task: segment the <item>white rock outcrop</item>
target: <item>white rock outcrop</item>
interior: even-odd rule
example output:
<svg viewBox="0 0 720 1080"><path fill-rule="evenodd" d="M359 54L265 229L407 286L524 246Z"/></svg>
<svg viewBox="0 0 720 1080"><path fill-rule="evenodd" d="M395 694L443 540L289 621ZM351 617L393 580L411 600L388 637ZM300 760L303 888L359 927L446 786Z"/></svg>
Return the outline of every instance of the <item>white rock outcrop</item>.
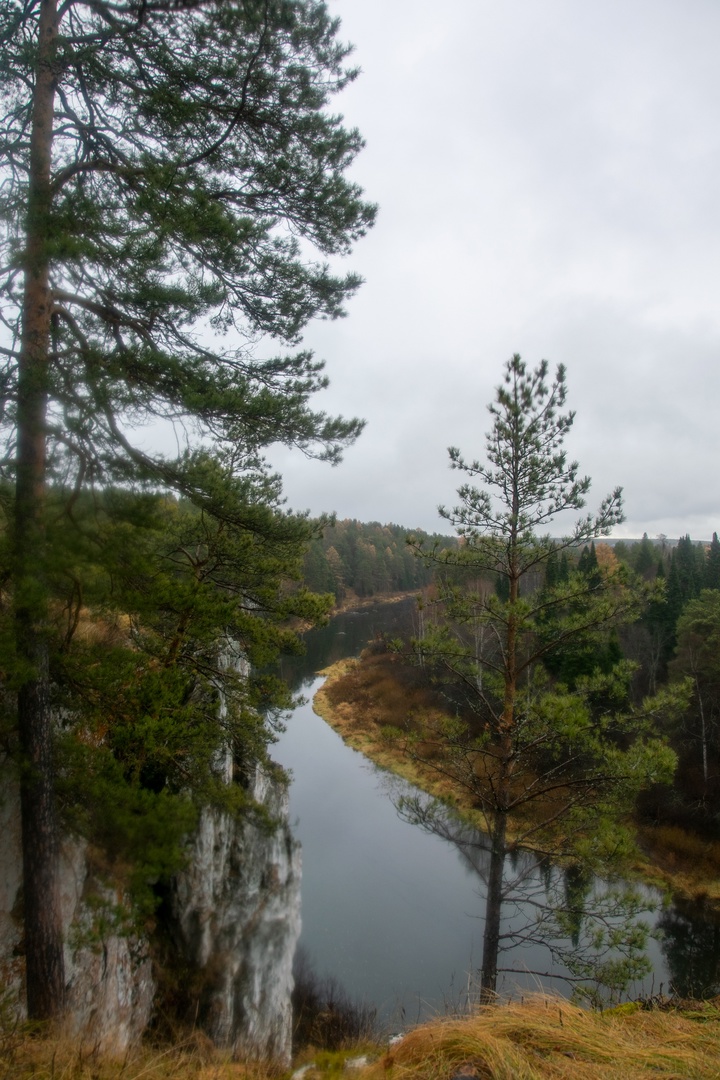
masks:
<svg viewBox="0 0 720 1080"><path fill-rule="evenodd" d="M172 890L173 933L180 956L204 976L198 1015L200 1023L215 1044L232 1049L235 1057L271 1058L288 1064L290 1057L292 1029L291 1001L293 956L300 931L300 850L287 825L287 798L285 786L257 770L249 793L279 825L272 829L248 822L235 823L224 814L209 810L203 811L187 868L175 878Z"/></svg>
<svg viewBox="0 0 720 1080"><path fill-rule="evenodd" d="M171 885L170 925L162 929L172 937L183 966L197 971L200 997L197 1010L198 1022L217 1045L231 1048L236 1057L272 1058L283 1064L290 1061L292 961L300 928L300 851L287 822L286 786L258 771L250 792L277 824L271 829L212 810L203 810L196 834L191 840L188 866ZM84 842L69 839L63 844L61 874L62 905L66 932L65 956L69 1033L105 1053L121 1055L141 1037L151 1019L156 991L149 940L113 931L99 932L96 919L98 899L109 910L122 899L90 873ZM5 782L0 805L0 987L15 994L21 1010L23 982L20 818L17 784Z"/></svg>
<svg viewBox="0 0 720 1080"><path fill-rule="evenodd" d="M96 924L98 906L110 911L123 901L111 887L99 883L89 870L85 842L66 838L62 846L60 868L60 888L65 937L65 962L68 1034L108 1055L121 1055L140 1038L151 1018L156 985L153 976L148 941L131 934L99 933ZM0 985L15 998L19 1012L23 1015L23 988L24 978L22 908L22 859L18 785L5 774L0 807Z"/></svg>

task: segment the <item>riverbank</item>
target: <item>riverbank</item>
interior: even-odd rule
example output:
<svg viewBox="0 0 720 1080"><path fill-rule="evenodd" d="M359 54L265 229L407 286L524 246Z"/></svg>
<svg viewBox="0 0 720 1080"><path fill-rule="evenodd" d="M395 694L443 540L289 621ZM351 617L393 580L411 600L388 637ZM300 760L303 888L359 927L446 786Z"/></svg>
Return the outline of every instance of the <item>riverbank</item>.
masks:
<svg viewBox="0 0 720 1080"><path fill-rule="evenodd" d="M361 612L373 607L398 603L416 598L418 594L417 590L404 591L406 592L381 593L370 596L360 597L355 594L349 594L332 609L331 618L343 613Z"/></svg>
<svg viewBox="0 0 720 1080"><path fill-rule="evenodd" d="M389 737L378 705L373 706L372 700L354 701L333 700L333 690L340 682L359 670L359 662L355 657L338 661L319 673L326 680L313 697L313 710L336 731L348 745L362 753L380 767L401 777L427 793L454 805L471 824L478 828L483 827L479 817L466 800L453 790L448 780L439 776L427 766L409 757L404 751L401 743Z"/></svg>
<svg viewBox="0 0 720 1080"><path fill-rule="evenodd" d="M380 687L363 685L360 676L360 660L344 659L321 671L326 680L313 699L313 708L347 743L381 767L400 776L425 792L450 804L475 827L482 829L482 819L463 795L453 788L449 780L435 772L429 764L412 759L405 751L402 740L389 737L387 727L394 700L407 707L406 690L388 685L388 679ZM655 829L645 827L638 830L638 845L641 855L634 864L633 871L646 882L670 894L720 910L720 843L703 839L677 828L662 827Z"/></svg>
<svg viewBox="0 0 720 1080"><path fill-rule="evenodd" d="M342 614L363 614L369 610L412 600L416 598L418 594L417 590L411 590L403 592L379 593L371 596L361 597L352 592L348 593L341 601L337 601L327 614L327 620L331 620ZM316 624L298 619L292 622L291 627L297 634L302 634L311 629Z"/></svg>

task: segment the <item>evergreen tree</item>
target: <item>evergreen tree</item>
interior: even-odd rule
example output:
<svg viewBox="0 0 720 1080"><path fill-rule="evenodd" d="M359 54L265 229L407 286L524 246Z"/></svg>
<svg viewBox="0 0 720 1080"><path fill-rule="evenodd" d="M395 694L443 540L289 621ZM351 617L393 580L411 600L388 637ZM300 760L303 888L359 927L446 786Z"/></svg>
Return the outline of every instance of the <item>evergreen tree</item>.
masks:
<svg viewBox="0 0 720 1080"><path fill-rule="evenodd" d="M557 585L559 578L559 562L556 548L553 546L548 555L545 566L545 587L549 589L553 588Z"/></svg>
<svg viewBox="0 0 720 1080"><path fill-rule="evenodd" d="M668 620L673 630L683 606L684 601L687 597L684 592L679 568L675 550L672 551L667 578L667 600Z"/></svg>
<svg viewBox="0 0 720 1080"><path fill-rule="evenodd" d="M647 580L652 578L656 564L656 557L654 545L649 539L647 532L645 532L640 543L634 546L632 552L632 564L636 572L642 577Z"/></svg>
<svg viewBox="0 0 720 1080"><path fill-rule="evenodd" d="M669 628L664 659L666 663L670 658L677 639L676 630L677 622L685 605L691 600L699 596L705 575L704 552L693 543L688 534L678 540L678 544L672 551L667 583L667 623Z"/></svg>
<svg viewBox="0 0 720 1080"><path fill-rule="evenodd" d="M676 676L692 678L694 686L694 708L686 720L684 735L699 748L703 776L702 804L707 799L710 779L717 782L718 732L720 725L720 593L716 590L703 590L699 596L688 601L677 622L677 645L671 667Z"/></svg>
<svg viewBox="0 0 720 1080"><path fill-rule="evenodd" d="M263 335L295 348L309 319L338 316L360 279L331 272L323 258L344 254L373 221L374 209L343 175L363 143L328 107L331 97L354 77L333 21L321 0L189 0L181 5L123 0L110 6L86 0L5 1L0 8L1 185L3 321L13 338L3 350L4 472L14 486L13 596L15 607L15 657L20 745L26 763L21 782L28 1008L31 1018L50 1018L62 1009L64 985L57 870L58 842L49 670L50 606L47 489L54 478L77 492L89 484L156 485L185 496L218 522L252 531L252 509L265 495L264 447L279 441L335 462L362 425L313 412L308 399L326 383L321 366L307 350L258 360L248 347ZM202 435L222 467L209 469L207 454L187 446L174 458L151 451L135 430L158 420L172 423L181 443L187 430ZM246 477L246 505L239 505L232 488L237 477Z"/></svg>
<svg viewBox="0 0 720 1080"><path fill-rule="evenodd" d="M716 532L713 532L712 540L707 553L705 565L704 587L708 589L720 590L720 541Z"/></svg>
<svg viewBox="0 0 720 1080"><path fill-rule="evenodd" d="M646 631L648 644L645 666L648 673L648 685L651 693L655 692L659 683L666 674L668 660L672 653L675 631L675 618L668 598L669 590L666 590L666 574L664 561L661 555L657 562L655 580L661 590L652 597L645 610L640 621L642 628Z"/></svg>
<svg viewBox="0 0 720 1080"><path fill-rule="evenodd" d="M619 815L642 785L672 772L674 757L650 731L648 717L657 717L668 702L649 702L637 714L630 709L619 719L619 703L627 704L629 673L627 665L578 681L574 694L549 684L541 662L575 642L586 644L605 638L608 628L638 615L648 589L633 585L621 568L599 569L591 542L622 520L620 488L603 501L597 514L580 518L571 534L559 542L539 533L562 511L581 509L591 481L578 476L578 463L568 462L564 444L575 414L561 412L566 400L565 370L560 365L551 384L546 361L530 372L517 354L508 363L490 411L493 423L486 439L486 462L464 460L458 449L450 449L451 465L481 482L481 488L466 482L458 490L460 505L440 513L455 526L464 543L455 551L426 553L439 567L464 568L468 576L498 578L504 590L467 590L450 575L440 589L441 626L425 634L421 655L458 680L476 717L473 726L456 717L420 737L444 745L445 757L433 753L432 766L468 792L485 819L490 848L481 975L482 994L490 1000L496 989L502 903L506 895L503 877L508 851L525 843L555 854L570 834L580 841L586 829L596 853L601 820L612 820L613 846L619 836ZM555 560L558 548L565 552L587 545L588 573L575 572L555 587L521 593L522 578ZM548 617L558 611L566 614L552 621L553 632L547 633ZM626 752L619 750L616 734L621 729ZM489 639L490 648L478 654L478 643ZM507 836L511 819L516 823L512 841ZM486 635L476 633L481 623L492 631Z"/></svg>
<svg viewBox="0 0 720 1080"><path fill-rule="evenodd" d="M144 915L154 900L153 885L180 866L183 837L201 805L210 802L232 812L255 812L245 789L258 764L267 766L267 751L277 721L291 702L286 687L265 672L278 651L298 651L298 639L287 627L291 617L314 622L327 611L327 601L288 584L298 577L310 527L303 517L278 513L270 491L252 511L254 529L234 530L202 514L186 501L116 490L76 500L72 524L61 512L53 517L50 536L53 545L50 668L56 705L62 718L58 783L64 826L87 837L118 872ZM239 784L227 785L216 773L221 759L231 765ZM52 492L52 506L63 507L62 492Z"/></svg>
<svg viewBox="0 0 720 1080"><path fill-rule="evenodd" d="M579 558L577 568L579 572L585 575L590 575L593 571L597 570L597 559L594 544L591 550L586 544L583 548Z"/></svg>
<svg viewBox="0 0 720 1080"><path fill-rule="evenodd" d="M620 563L629 563L629 552L628 545L623 541L618 541L613 547L613 552Z"/></svg>
<svg viewBox="0 0 720 1080"><path fill-rule="evenodd" d="M679 590L683 603L698 596L702 587L705 567L705 558L703 546L693 543L689 535L680 538L673 553L677 571Z"/></svg>

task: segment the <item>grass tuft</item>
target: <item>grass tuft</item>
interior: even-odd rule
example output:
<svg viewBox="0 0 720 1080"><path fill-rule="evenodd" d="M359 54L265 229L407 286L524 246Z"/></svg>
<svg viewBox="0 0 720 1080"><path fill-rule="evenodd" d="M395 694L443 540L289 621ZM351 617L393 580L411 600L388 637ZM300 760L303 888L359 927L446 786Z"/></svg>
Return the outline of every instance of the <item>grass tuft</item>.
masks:
<svg viewBox="0 0 720 1080"><path fill-rule="evenodd" d="M458 1074L488 1080L637 1080L664 1078L706 1080L716 1080L720 1075L720 1002L698 1007L698 1014L641 1011L619 1016L592 1013L553 997L540 997L521 1003L483 1008L475 1016L462 1020L439 1020L413 1031L377 1064L364 1071L362 1080L449 1080Z"/></svg>

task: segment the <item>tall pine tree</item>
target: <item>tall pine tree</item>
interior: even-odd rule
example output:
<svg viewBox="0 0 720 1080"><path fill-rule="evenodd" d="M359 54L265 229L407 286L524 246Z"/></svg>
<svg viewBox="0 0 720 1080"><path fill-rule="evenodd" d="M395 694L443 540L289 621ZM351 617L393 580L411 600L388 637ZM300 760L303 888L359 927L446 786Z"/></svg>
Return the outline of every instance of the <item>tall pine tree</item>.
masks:
<svg viewBox="0 0 720 1080"><path fill-rule="evenodd" d="M481 976L482 996L491 1001L496 989L502 906L507 894L504 875L508 854L524 843L550 853L568 855L567 838L590 830L594 837L602 818L616 818L640 785L672 771L673 756L649 730L646 719L666 704L656 701L619 719L618 695L629 679L627 665L605 674L597 670L598 643L617 650L607 630L638 615L649 587L631 581L619 566L604 570L598 566L593 541L623 519L620 488L605 497L597 513L580 517L570 535L555 541L544 531L559 513L582 509L591 482L568 457L564 445L575 415L563 410L567 393L564 367L559 366L551 382L545 360L531 371L517 354L508 361L493 404L484 460L467 461L455 447L450 449L451 465L470 477L458 490L458 507L439 511L463 539L459 549L424 553L438 569L438 623L417 646L423 661L451 675L473 717L472 725L455 716L424 733L415 755L433 745L431 767L467 793L480 812L488 835L489 856ZM583 655L593 644L596 650L588 678L577 680L574 692L550 683L544 661L582 646ZM558 553L585 547L586 572L556 573ZM556 583L533 589L525 585L549 566ZM467 580L500 581L501 589L463 588L461 570ZM619 750L614 732L623 725L627 756Z"/></svg>
<svg viewBox="0 0 720 1080"><path fill-rule="evenodd" d="M14 534L15 670L23 767L22 802L28 1010L37 1019L62 1010L64 984L57 872L58 835L54 796L55 772L48 665L50 624L47 512L48 483L60 481L76 493L91 484L154 485L176 490L220 523L253 530L252 518L230 493L238 476L250 479L249 504L263 498L263 448L278 441L334 462L362 425L313 412L308 400L326 384L321 365L305 350L257 359L250 347L263 336L295 349L310 318L338 316L360 280L329 269L326 258L344 255L373 221L374 209L344 174L363 143L328 107L331 98L354 77L337 26L320 0L194 0L178 5L159 0L120 0L109 5L88 0L4 0L0 9L0 97L3 119L0 128L3 324L10 333L2 347L6 478L14 485ZM170 455L152 451L142 429L159 421L173 426L180 451ZM207 468L207 454L185 439L188 433L213 449L221 470Z"/></svg>

